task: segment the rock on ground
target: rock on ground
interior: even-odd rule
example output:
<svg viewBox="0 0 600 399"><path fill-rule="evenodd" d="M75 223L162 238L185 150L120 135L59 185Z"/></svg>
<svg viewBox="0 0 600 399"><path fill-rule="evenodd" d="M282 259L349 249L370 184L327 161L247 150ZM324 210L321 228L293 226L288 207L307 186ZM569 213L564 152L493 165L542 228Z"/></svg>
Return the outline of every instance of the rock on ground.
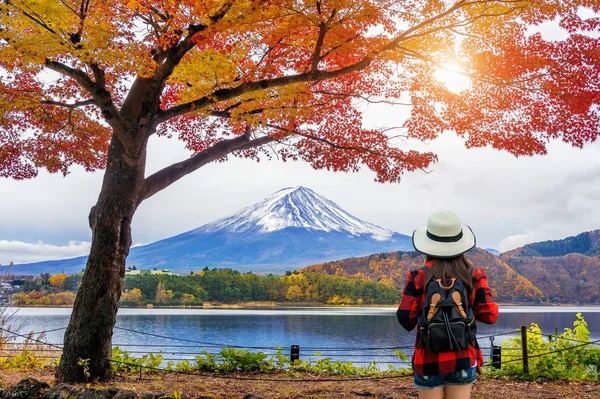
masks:
<svg viewBox="0 0 600 399"><path fill-rule="evenodd" d="M7 392L6 392L3 399L34 399L41 398L46 389L51 387L45 382L30 377L22 380Z"/></svg>
<svg viewBox="0 0 600 399"><path fill-rule="evenodd" d="M172 394L166 393L143 392L139 394L132 390L123 390L117 387L109 387L105 389L85 388L78 388L65 383L60 383L51 388L47 383L33 378L26 378L19 382L10 390L0 390L0 399L192 399L187 394L183 394L176 397ZM201 396L195 399L214 399L207 396ZM257 396L253 396L248 399L265 399Z"/></svg>

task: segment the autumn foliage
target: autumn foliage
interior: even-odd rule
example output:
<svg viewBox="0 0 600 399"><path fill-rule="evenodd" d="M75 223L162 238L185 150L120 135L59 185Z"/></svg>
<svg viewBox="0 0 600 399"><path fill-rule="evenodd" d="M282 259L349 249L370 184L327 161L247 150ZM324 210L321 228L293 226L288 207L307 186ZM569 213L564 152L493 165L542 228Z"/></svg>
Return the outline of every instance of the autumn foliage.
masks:
<svg viewBox="0 0 600 399"><path fill-rule="evenodd" d="M171 1L13 0L0 4L0 175L20 179L35 176L39 168L65 173L76 163L91 171L105 167L109 138L115 134L135 152L145 148L144 144L151 134L177 136L194 153L205 151L225 139L242 135L251 128L251 137L264 140L238 149L234 155L256 158L263 144L288 142L294 146L273 146L281 159L303 159L316 167L350 172L364 165L375 171L378 181L398 181L403 171L425 168L437 159L434 154L399 148L391 137L430 140L449 128L464 138L467 147L490 146L520 155L545 153L547 139L560 139L578 147L597 138L600 70L599 39L590 34L599 31L599 22L589 11L600 12L600 3L592 0L570 0L396 1L392 0L298 1L215 0ZM412 103L409 119L376 129L363 127L361 107L370 102L405 103ZM457 64L471 80L469 88L456 95L433 77L434 70L445 63ZM559 21L565 40L547 41L534 27L549 21ZM133 102L132 95L146 96ZM140 127L146 128L140 141Z"/></svg>
<svg viewBox="0 0 600 399"><path fill-rule="evenodd" d="M548 300L553 302L584 303L598 303L600 299L600 256L588 256L575 253L551 257L520 257L502 256L503 261L510 263L513 269L524 277L535 283L538 288L544 292Z"/></svg>
<svg viewBox="0 0 600 399"><path fill-rule="evenodd" d="M53 275L49 278L49 282L51 286L58 289L59 290L61 289L67 277L67 275L63 273Z"/></svg>
<svg viewBox="0 0 600 399"><path fill-rule="evenodd" d="M399 289L403 288L408 272L423 266L425 257L415 252L390 252L363 257L353 258L311 266L302 270L313 272L321 272L346 277L358 277L368 280L377 281L390 284ZM476 267L480 267L486 272L493 295L497 300L511 302L538 302L545 298L544 293L531 281L517 272L510 266L497 257L481 249L477 248L468 253L467 257Z"/></svg>
<svg viewBox="0 0 600 399"><path fill-rule="evenodd" d="M503 253L498 258L484 250L477 248L467 253L467 257L475 266L480 267L487 273L490 286L497 300L511 302L537 302L542 300L554 303L597 303L600 299L600 229L559 240L534 243ZM425 257L415 252L392 252L325 263L308 267L303 270L315 272L323 272L337 276L354 277L391 284L398 289L403 287L408 271L422 266Z"/></svg>
<svg viewBox="0 0 600 399"><path fill-rule="evenodd" d="M599 135L600 57L599 19L600 3L596 0L279 0L38 0L12 0L0 2L0 177L23 179L34 177L40 169L66 174L74 164L89 170L105 169L103 185L88 218L93 238L88 261L64 343L64 350L57 373L57 381L85 381L78 359L89 359L89 379L109 380L113 374L108 361L126 260L131 244L131 221L140 203L206 164L235 156L253 159L275 156L283 160L304 160L319 170L356 171L363 166L373 171L378 182L398 182L404 172L427 168L437 159L434 153L413 151L410 140L432 140L448 129L456 132L468 147L492 146L517 155L544 154L547 141L558 138L579 148ZM154 135L175 136L192 152L190 157L146 176L147 144ZM456 65L470 80L470 86L458 94L451 91L433 76L436 70L448 63ZM381 127L363 124L363 109L374 103L389 104L391 117ZM565 36L560 40L549 40L536 31L545 22L558 22ZM407 104L408 117L395 116L400 105Z"/></svg>

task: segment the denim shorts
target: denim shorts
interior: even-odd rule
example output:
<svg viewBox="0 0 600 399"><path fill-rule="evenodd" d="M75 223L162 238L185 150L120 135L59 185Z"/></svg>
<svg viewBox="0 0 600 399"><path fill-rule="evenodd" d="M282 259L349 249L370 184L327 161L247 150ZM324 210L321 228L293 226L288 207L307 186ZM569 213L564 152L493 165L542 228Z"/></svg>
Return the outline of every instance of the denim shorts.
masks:
<svg viewBox="0 0 600 399"><path fill-rule="evenodd" d="M418 388L423 389L432 389L438 387L443 387L446 385L468 385L473 384L476 380L476 371L477 367L475 366L468 369L457 371L449 374L433 376L422 376L415 373L414 376L414 380L413 384Z"/></svg>

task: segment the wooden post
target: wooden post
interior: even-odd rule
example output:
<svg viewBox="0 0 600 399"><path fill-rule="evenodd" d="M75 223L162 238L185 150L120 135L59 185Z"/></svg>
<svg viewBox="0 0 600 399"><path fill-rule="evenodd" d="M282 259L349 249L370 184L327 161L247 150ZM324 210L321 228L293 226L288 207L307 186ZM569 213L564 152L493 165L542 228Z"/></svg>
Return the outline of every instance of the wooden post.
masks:
<svg viewBox="0 0 600 399"><path fill-rule="evenodd" d="M291 345L290 356L290 361L292 364L295 360L299 360L300 356L300 349L299 345Z"/></svg>
<svg viewBox="0 0 600 399"><path fill-rule="evenodd" d="M528 358L527 339L527 331L526 326L521 326L521 336L522 356L523 372L526 374L530 373L529 372Z"/></svg>

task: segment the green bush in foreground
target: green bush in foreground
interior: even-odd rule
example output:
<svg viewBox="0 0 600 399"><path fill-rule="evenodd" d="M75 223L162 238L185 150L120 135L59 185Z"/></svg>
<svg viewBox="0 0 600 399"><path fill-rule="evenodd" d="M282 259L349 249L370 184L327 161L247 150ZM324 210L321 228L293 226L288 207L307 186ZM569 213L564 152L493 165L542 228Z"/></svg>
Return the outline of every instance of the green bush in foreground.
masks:
<svg viewBox="0 0 600 399"><path fill-rule="evenodd" d="M178 372L208 372L229 373L238 371L245 372L272 372L276 371L299 372L352 376L375 376L383 374L398 374L411 373L411 369L397 368L390 364L387 370L380 369L377 362L372 362L366 367L355 366L352 362L335 361L330 358L321 358L314 362L307 360L298 360L291 363L287 355L282 354L282 347L278 347L275 354L267 354L263 352L253 352L248 350L229 348L223 348L216 354L201 350L200 355L196 356L195 361L183 360L177 362L171 361L160 367L164 360L162 354L150 354L137 358L116 347L113 350L113 370L120 372L138 372L140 368L144 372L156 372L162 370ZM400 351L394 352L401 360L407 359ZM320 353L315 353L314 357L320 357Z"/></svg>
<svg viewBox="0 0 600 399"><path fill-rule="evenodd" d="M521 347L521 336L512 338L502 345L502 370L491 369L493 375L500 376L504 375L518 378L531 379L545 379L598 380L600 367L600 348L590 343L590 332L582 315L578 313L572 329L567 327L561 335L552 335L545 339L541 329L537 324L532 323L527 333L527 344L529 359L529 374L523 374Z"/></svg>

